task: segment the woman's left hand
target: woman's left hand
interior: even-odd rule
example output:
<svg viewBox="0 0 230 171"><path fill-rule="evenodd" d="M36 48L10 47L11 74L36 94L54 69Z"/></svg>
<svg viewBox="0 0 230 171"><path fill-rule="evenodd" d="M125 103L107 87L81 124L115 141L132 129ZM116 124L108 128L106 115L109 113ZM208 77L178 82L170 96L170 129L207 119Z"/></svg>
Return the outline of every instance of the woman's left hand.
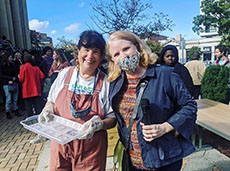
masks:
<svg viewBox="0 0 230 171"><path fill-rule="evenodd" d="M143 139L144 137L145 141L151 142L152 141L157 138L158 138L167 133L171 131L172 129L173 131L173 128L169 123L165 122L161 124L154 124L148 125L144 125L144 123L140 123L142 127Z"/></svg>
<svg viewBox="0 0 230 171"><path fill-rule="evenodd" d="M103 122L100 118L100 117L96 115L94 116L89 120L82 125L81 132L83 132L85 133L81 136L77 138L79 139L88 139L92 137L96 131L97 131L101 130L103 126Z"/></svg>

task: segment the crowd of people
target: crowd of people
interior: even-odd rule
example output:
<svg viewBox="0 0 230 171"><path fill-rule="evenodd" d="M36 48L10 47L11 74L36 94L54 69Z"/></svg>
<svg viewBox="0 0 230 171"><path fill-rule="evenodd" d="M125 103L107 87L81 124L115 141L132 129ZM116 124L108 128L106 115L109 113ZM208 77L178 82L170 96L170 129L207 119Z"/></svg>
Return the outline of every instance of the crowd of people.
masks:
<svg viewBox="0 0 230 171"><path fill-rule="evenodd" d="M63 49L57 49L53 50L52 48L47 46L41 50L19 50L13 47L9 41L3 37L0 43L0 79L1 93L0 95L1 103L4 103L4 106L7 119L12 119L13 114L14 115L19 117L22 116L22 111L25 109L27 116L38 115L41 111L44 106L47 99L48 93L42 91L48 87L48 90L56 78L59 71L66 67L70 65L64 53ZM48 79L49 85L45 84Z"/></svg>
<svg viewBox="0 0 230 171"><path fill-rule="evenodd" d="M168 45L163 48L159 57L151 51L149 47L134 33L126 31L116 31L110 34L107 45L101 33L90 30L81 33L77 48L78 55L69 63L62 49L53 49L45 46L42 53L38 50L10 51L6 49L0 52L1 62L0 69L1 85L4 91L0 94L5 97L5 110L7 119L12 119L12 112L17 116L21 116L18 105L24 103L27 115L31 116L37 114L39 122L49 122L52 114L80 123L85 133L74 140L64 145L51 140L50 170L105 170L107 146L107 129L113 128L117 124L120 141L128 148L129 156L129 166L123 170L144 171L158 170L163 171L180 170L182 166L182 159L192 153L195 149L190 138L194 128L196 119L197 105L194 99L198 99L201 92L201 81L206 68L204 64L200 59L200 54L197 52L192 55L192 60L183 65L179 62L178 49L172 45ZM230 65L224 47L218 45L216 49L217 65ZM148 101L147 112L140 106L137 98L143 82L147 84L140 100ZM132 119L135 109L137 113L136 117ZM146 121L147 115L150 120Z"/></svg>

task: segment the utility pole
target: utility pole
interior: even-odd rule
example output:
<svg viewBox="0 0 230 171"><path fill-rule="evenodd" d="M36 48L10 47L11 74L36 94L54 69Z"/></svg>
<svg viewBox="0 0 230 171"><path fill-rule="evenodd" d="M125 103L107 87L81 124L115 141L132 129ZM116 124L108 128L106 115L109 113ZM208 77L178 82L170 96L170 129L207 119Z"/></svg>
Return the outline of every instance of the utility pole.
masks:
<svg viewBox="0 0 230 171"><path fill-rule="evenodd" d="M181 63L184 64L185 62L185 57L184 53L185 47L185 41L182 37L182 40L180 42L180 48L182 52L182 58Z"/></svg>

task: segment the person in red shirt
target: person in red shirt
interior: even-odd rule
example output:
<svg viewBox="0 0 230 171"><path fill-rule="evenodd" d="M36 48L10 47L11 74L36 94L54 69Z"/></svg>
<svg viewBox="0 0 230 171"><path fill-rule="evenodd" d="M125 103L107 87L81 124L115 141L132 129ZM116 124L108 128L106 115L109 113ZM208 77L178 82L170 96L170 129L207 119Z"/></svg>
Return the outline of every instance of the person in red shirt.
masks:
<svg viewBox="0 0 230 171"><path fill-rule="evenodd" d="M22 84L22 93L26 108L26 111L28 116L32 116L33 114L33 107L35 110L36 114L38 114L41 112L42 108L42 101L41 82L44 77L45 77L41 70L36 66L34 66L32 65L33 61L32 56L29 54L28 54L24 56L24 60L25 64L22 65L20 71L19 76L19 80Z"/></svg>

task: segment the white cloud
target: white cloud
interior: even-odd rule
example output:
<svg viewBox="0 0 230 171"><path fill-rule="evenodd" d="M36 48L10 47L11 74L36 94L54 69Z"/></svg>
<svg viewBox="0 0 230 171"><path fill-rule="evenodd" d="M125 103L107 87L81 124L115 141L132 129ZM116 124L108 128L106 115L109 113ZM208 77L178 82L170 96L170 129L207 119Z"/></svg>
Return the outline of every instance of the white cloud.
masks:
<svg viewBox="0 0 230 171"><path fill-rule="evenodd" d="M56 30L52 30L51 33L52 34L56 34Z"/></svg>
<svg viewBox="0 0 230 171"><path fill-rule="evenodd" d="M30 20L29 23L29 28L32 30L40 31L44 29L48 28L49 25L49 21L40 21L36 19L32 19L34 20Z"/></svg>
<svg viewBox="0 0 230 171"><path fill-rule="evenodd" d="M79 27L82 25L78 23L75 23L70 25L66 27L65 27L64 31L67 33L75 33L79 31Z"/></svg>
<svg viewBox="0 0 230 171"><path fill-rule="evenodd" d="M79 6L80 7L82 7L86 4L83 2L81 2Z"/></svg>
<svg viewBox="0 0 230 171"><path fill-rule="evenodd" d="M74 41L77 45L80 39L78 36Z"/></svg>

